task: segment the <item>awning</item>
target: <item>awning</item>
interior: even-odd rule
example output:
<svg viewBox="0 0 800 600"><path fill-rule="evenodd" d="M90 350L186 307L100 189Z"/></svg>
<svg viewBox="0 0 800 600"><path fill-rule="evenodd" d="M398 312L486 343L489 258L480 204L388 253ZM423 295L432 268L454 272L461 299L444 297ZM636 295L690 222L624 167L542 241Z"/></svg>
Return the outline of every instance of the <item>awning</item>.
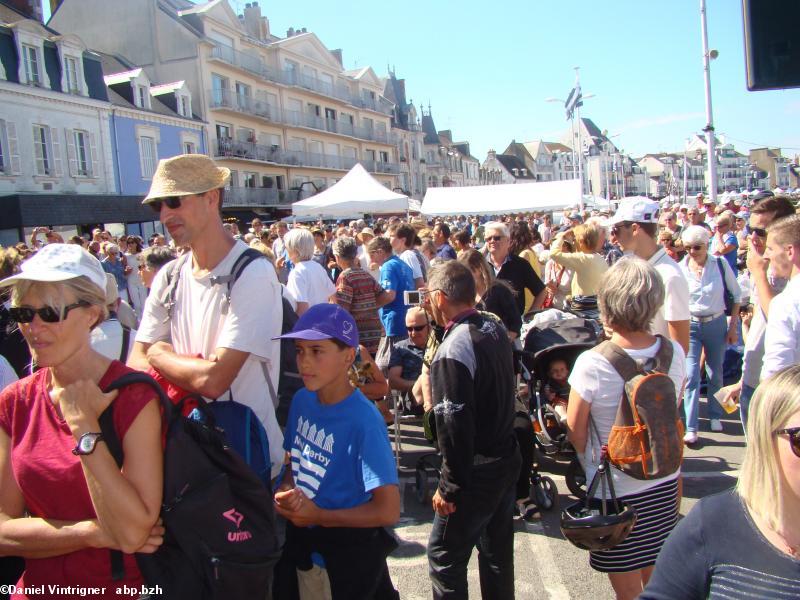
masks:
<svg viewBox="0 0 800 600"><path fill-rule="evenodd" d="M144 196L112 195L28 194L0 195L0 229L12 229L39 226L79 225L89 223L130 223L151 222L159 219L150 207L141 204Z"/></svg>

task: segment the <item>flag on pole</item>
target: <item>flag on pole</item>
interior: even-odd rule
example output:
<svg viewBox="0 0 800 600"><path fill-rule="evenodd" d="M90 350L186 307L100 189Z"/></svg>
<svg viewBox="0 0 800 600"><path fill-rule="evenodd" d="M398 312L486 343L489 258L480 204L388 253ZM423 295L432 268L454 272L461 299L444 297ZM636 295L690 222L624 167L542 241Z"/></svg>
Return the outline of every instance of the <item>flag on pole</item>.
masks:
<svg viewBox="0 0 800 600"><path fill-rule="evenodd" d="M573 119L575 109L583 105L581 88L579 83L576 83L576 86L571 91L565 103L566 115L567 120Z"/></svg>

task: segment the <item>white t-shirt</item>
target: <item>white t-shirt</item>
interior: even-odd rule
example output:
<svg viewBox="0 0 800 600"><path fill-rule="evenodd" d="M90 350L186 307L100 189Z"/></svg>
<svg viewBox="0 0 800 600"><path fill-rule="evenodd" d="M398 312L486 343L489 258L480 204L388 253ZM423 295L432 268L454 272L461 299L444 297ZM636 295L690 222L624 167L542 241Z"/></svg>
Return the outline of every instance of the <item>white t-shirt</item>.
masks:
<svg viewBox="0 0 800 600"><path fill-rule="evenodd" d="M547 244L551 241L552 235L552 228L543 223L538 226L538 231L542 239L543 244Z"/></svg>
<svg viewBox="0 0 800 600"><path fill-rule="evenodd" d="M159 302L167 283L167 268L162 268L156 276L146 303L142 321L135 341L146 343L170 340L177 354L207 358L217 352L217 348L226 348L250 353L234 381L229 394L222 395L221 400L232 398L252 409L264 426L269 440L273 478L279 472L283 459L283 435L276 420L273 401L269 393L261 363L267 365L273 388L277 390L280 364L280 343L271 339L281 334L282 318L281 288L273 267L265 260L257 260L248 265L232 289L229 307L226 301L227 284L211 284L211 277L229 275L236 260L249 246L238 240L226 257L209 273L201 277L194 277L191 258L183 264L176 290L176 302L170 317L166 308Z"/></svg>
<svg viewBox="0 0 800 600"><path fill-rule="evenodd" d="M92 349L106 357L113 360L120 360L122 348L123 332L122 326L117 318L109 318L91 331L90 342ZM134 345L137 333L136 329L131 329L128 346L127 356L130 356Z"/></svg>
<svg viewBox="0 0 800 600"><path fill-rule="evenodd" d="M289 274L287 288L297 302L303 302L308 303L309 307L314 305L328 302L329 297L335 293L336 289L323 267L318 263L312 260L298 262Z"/></svg>
<svg viewBox="0 0 800 600"><path fill-rule="evenodd" d="M789 282L784 290L772 299L769 309L769 317L766 327L763 364L761 378L763 380L786 368L800 363L800 275L795 275Z"/></svg>
<svg viewBox="0 0 800 600"><path fill-rule="evenodd" d="M17 381L18 377L12 366L4 356L0 355L0 390Z"/></svg>
<svg viewBox="0 0 800 600"><path fill-rule="evenodd" d="M665 299L664 304L656 314L651 324L651 333L670 337L667 325L667 321L689 321L691 316L690 309L690 297L688 284L679 266L672 258L668 256L663 248L659 248L658 251L647 261L654 267L661 277L665 287Z"/></svg>
<svg viewBox="0 0 800 600"><path fill-rule="evenodd" d="M416 254L412 250L408 249L403 252L399 257L404 262L412 269L412 274L414 280L418 279L423 278L421 267L418 260Z"/></svg>
<svg viewBox="0 0 800 600"><path fill-rule="evenodd" d="M624 390L624 381L610 363L597 352L590 350L581 354L576 361L568 380L573 390L585 401L591 404L591 414L601 439L605 443L608 439ZM616 494L620 496L626 496L642 492L661 483L677 478L680 471L663 478L640 481L631 477L612 467L611 472ZM673 358L669 374L675 385L677 403L680 404L686 375L685 355L681 346L675 342L670 342L673 346ZM586 472L588 486L596 472L600 457L600 445L593 429L588 425L589 430L586 448L581 460ZM656 341L651 347L639 350L624 349L634 360L653 358L660 347L660 341Z"/></svg>

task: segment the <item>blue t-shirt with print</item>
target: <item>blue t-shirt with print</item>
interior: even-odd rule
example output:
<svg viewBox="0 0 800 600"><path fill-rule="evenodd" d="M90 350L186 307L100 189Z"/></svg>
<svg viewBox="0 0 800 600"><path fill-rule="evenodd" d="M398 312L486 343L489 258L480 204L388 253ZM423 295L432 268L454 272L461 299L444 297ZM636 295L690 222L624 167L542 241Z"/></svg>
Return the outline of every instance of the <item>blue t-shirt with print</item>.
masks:
<svg viewBox="0 0 800 600"><path fill-rule="evenodd" d="M320 404L316 393L303 388L293 398L285 432L284 449L291 457L292 474L296 485L322 509L344 509L361 505L371 500L371 491L385 485L398 484L398 475L385 424L376 407L358 389L336 405Z"/></svg>
<svg viewBox="0 0 800 600"><path fill-rule="evenodd" d="M380 285L384 290L397 292L394 300L380 309L380 316L387 336L406 336L405 319L408 306L404 303L404 290L415 290L412 269L397 256L393 255L383 263L380 269Z"/></svg>

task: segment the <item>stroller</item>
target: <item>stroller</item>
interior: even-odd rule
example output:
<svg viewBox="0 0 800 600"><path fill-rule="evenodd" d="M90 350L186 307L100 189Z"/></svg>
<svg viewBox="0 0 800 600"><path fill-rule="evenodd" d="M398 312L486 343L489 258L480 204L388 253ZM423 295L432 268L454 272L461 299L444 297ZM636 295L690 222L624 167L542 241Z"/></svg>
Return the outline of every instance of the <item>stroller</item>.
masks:
<svg viewBox="0 0 800 600"><path fill-rule="evenodd" d="M585 493L585 476L573 448L567 438L566 427L547 399L544 390L547 379L548 365L554 360L559 359L564 361L571 370L578 356L585 351L597 345L602 340L602 328L596 320L577 317L555 321L530 328L525 336L522 357L523 366L531 373L529 385L530 411L534 430L536 446L545 454L554 458L569 458L570 462L565 478L568 487L573 494L580 497Z"/></svg>

